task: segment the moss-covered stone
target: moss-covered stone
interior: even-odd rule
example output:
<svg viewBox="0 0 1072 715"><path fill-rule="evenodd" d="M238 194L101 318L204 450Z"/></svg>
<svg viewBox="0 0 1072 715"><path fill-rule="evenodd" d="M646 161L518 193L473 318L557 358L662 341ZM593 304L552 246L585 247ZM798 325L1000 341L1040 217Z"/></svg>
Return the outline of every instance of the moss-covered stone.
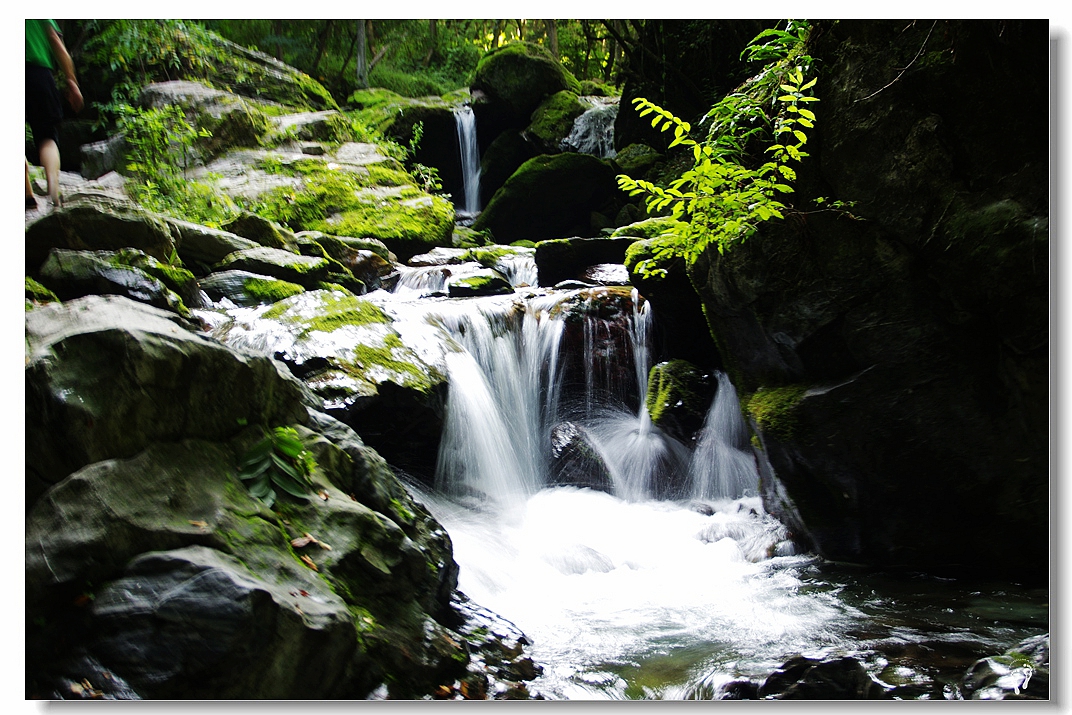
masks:
<svg viewBox="0 0 1072 715"><path fill-rule="evenodd" d="M524 136L538 147L541 153L554 153L559 151L559 145L571 132L575 119L585 112L585 107L579 100L577 94L566 90L562 90L545 99L533 113L530 124L524 131Z"/></svg>
<svg viewBox="0 0 1072 715"><path fill-rule="evenodd" d="M294 238L292 232L283 228L276 223L249 211L245 211L220 227L224 230L254 241L260 245L278 249L293 250L294 244Z"/></svg>
<svg viewBox="0 0 1072 715"><path fill-rule="evenodd" d="M55 293L28 276L25 279L25 295L28 305L52 302L58 302L59 300Z"/></svg>
<svg viewBox="0 0 1072 715"><path fill-rule="evenodd" d="M671 217L652 217L624 226L616 228L612 233L612 237L622 237L653 238L668 234L676 236L676 231L682 227L684 223Z"/></svg>
<svg viewBox="0 0 1072 715"><path fill-rule="evenodd" d="M616 153L614 160L621 172L635 179L646 178L649 171L655 164L663 158L661 154L651 147L644 144L635 143L627 146Z"/></svg>
<svg viewBox="0 0 1072 715"><path fill-rule="evenodd" d="M490 229L498 242L503 243L524 239L535 241L573 236L593 236L592 214L616 198L617 190L613 170L608 163L588 155L568 153L549 156L538 156L524 163L495 195L473 225L476 230Z"/></svg>
<svg viewBox="0 0 1072 715"><path fill-rule="evenodd" d="M517 117L527 119L545 97L565 89L577 95L581 90L579 82L542 46L523 42L513 42L491 50L478 62L471 87L472 93L481 92Z"/></svg>
<svg viewBox="0 0 1072 715"><path fill-rule="evenodd" d="M806 390L805 386L792 385L777 388L767 389L760 388L743 402L743 411L754 420L760 429L777 437L782 440L790 439L795 433L795 424L794 409L803 397Z"/></svg>
<svg viewBox="0 0 1072 715"><path fill-rule="evenodd" d="M462 297L503 294L513 292L510 284L499 274L491 270L486 270L476 274L469 274L462 277L449 279L447 284L448 292L451 297Z"/></svg>
<svg viewBox="0 0 1072 715"><path fill-rule="evenodd" d="M653 423L671 435L687 444L695 432L702 426L710 396L710 387L699 368L685 360L675 359L654 365L649 372L647 393L645 403Z"/></svg>
<svg viewBox="0 0 1072 715"><path fill-rule="evenodd" d="M375 323L388 324L392 321L378 306L366 300L354 296L336 292L324 292L321 297L316 315L308 316L294 311L291 304L276 305L261 316L266 319L281 320L295 324L300 323L299 338L313 331L330 332L344 325L361 326Z"/></svg>
<svg viewBox="0 0 1072 715"><path fill-rule="evenodd" d="M611 97L620 95L620 93L614 86L594 80L583 80L579 83L581 88L579 94L589 96Z"/></svg>

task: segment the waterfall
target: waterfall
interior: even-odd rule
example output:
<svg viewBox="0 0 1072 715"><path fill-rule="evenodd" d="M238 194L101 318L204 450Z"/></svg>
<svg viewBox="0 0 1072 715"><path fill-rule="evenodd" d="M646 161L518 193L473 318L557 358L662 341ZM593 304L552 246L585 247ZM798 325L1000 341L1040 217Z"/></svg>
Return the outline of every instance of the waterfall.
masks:
<svg viewBox="0 0 1072 715"><path fill-rule="evenodd" d="M562 149L596 156L600 158L612 158L617 154L613 148L614 138L614 124L618 110L618 98L584 96L580 99L591 106L575 120L570 134L562 143Z"/></svg>
<svg viewBox="0 0 1072 715"><path fill-rule="evenodd" d="M464 212L472 216L478 214L480 210L480 158L477 140L475 115L468 104L454 111L464 189Z"/></svg>
<svg viewBox="0 0 1072 715"><path fill-rule="evenodd" d="M719 371L717 394L707 414L689 468L694 497L700 499L735 499L756 494L758 490L758 475L754 459L748 447L748 438L736 392L727 375Z"/></svg>

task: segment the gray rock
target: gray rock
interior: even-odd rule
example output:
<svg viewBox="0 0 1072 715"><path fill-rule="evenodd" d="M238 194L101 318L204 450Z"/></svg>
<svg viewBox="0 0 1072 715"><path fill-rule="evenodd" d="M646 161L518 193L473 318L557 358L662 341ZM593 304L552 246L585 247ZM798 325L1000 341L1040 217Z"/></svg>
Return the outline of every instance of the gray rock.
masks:
<svg viewBox="0 0 1072 715"><path fill-rule="evenodd" d="M180 326L178 316L117 296L89 296L63 304L47 304L26 313L26 409L28 496L31 502L44 484L55 483L83 466L103 459L129 457L155 441L170 441L190 437L227 439L247 424L297 422L305 417L304 390L282 365L268 357L244 353Z"/></svg>
<svg viewBox="0 0 1072 715"><path fill-rule="evenodd" d="M214 302L225 298L240 306L252 306L273 303L304 291L302 286L264 275L238 270L212 272L200 281L201 288Z"/></svg>
<svg viewBox="0 0 1072 715"><path fill-rule="evenodd" d="M161 281L137 267L125 264L117 260L118 253L109 251L74 251L56 248L52 250L40 271L40 281L62 300L69 300L90 295L118 295L162 309L186 315L188 311L181 298Z"/></svg>

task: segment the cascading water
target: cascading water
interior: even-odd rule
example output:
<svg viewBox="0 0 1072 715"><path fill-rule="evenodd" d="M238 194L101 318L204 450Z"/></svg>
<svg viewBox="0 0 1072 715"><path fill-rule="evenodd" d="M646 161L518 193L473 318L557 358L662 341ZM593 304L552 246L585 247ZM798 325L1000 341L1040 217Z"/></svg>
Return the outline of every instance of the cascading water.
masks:
<svg viewBox="0 0 1072 715"><path fill-rule="evenodd" d="M718 389L693 451L662 432L650 419L643 400L650 362L650 313L644 300L627 289L593 288L573 291L518 288L514 294L460 299L442 297L450 273L472 269L465 264L405 269L394 294L379 290L366 296L394 318L392 326L421 359L449 374L450 387L434 489L410 486L449 532L460 569L459 588L476 602L514 622L533 643L525 649L544 670L529 689L549 698L709 698L723 685L743 677L760 682L792 656L857 658L887 682L901 682L909 698L956 698L955 680L973 658L999 652L1046 627L1046 592L1018 593L915 577L905 580L839 569L796 551L783 525L766 514L757 493L756 468L734 389L726 375L718 374ZM259 318L268 307L227 310L245 326L231 329L229 341L272 354L288 333L285 326ZM515 255L517 276L533 274L531 254Z"/></svg>
<svg viewBox="0 0 1072 715"><path fill-rule="evenodd" d="M737 498L756 495L758 490L758 477L755 465L755 459L748 448L748 435L741 417L740 407L735 390L726 373L718 373L718 387L716 396L707 414L696 449L689 464L690 480L692 484L694 498L716 500Z"/></svg>
<svg viewBox="0 0 1072 715"><path fill-rule="evenodd" d="M454 111L463 182L464 198L464 212L471 217L480 212L480 161L475 114L468 104Z"/></svg>
<svg viewBox="0 0 1072 715"><path fill-rule="evenodd" d="M596 156L600 158L614 158L616 153L613 147L614 141L614 124L618 111L618 98L583 96L580 100L589 105L588 109L575 120L570 134L562 143L562 149Z"/></svg>

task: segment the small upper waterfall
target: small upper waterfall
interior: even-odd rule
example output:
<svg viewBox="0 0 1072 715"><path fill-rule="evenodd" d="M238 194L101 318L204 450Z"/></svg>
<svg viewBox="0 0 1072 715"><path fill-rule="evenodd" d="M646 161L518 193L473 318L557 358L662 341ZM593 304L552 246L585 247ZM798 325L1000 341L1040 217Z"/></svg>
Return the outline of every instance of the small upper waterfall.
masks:
<svg viewBox="0 0 1072 715"><path fill-rule="evenodd" d="M596 156L600 158L614 158L616 153L613 147L614 141L614 124L618 111L618 98L585 96L580 99L591 107L577 118L570 134L562 143L563 149Z"/></svg>
<svg viewBox="0 0 1072 715"><path fill-rule="evenodd" d="M454 111L464 189L464 213L475 216L480 210L480 160L476 129L476 119L472 109L469 105L464 105Z"/></svg>

